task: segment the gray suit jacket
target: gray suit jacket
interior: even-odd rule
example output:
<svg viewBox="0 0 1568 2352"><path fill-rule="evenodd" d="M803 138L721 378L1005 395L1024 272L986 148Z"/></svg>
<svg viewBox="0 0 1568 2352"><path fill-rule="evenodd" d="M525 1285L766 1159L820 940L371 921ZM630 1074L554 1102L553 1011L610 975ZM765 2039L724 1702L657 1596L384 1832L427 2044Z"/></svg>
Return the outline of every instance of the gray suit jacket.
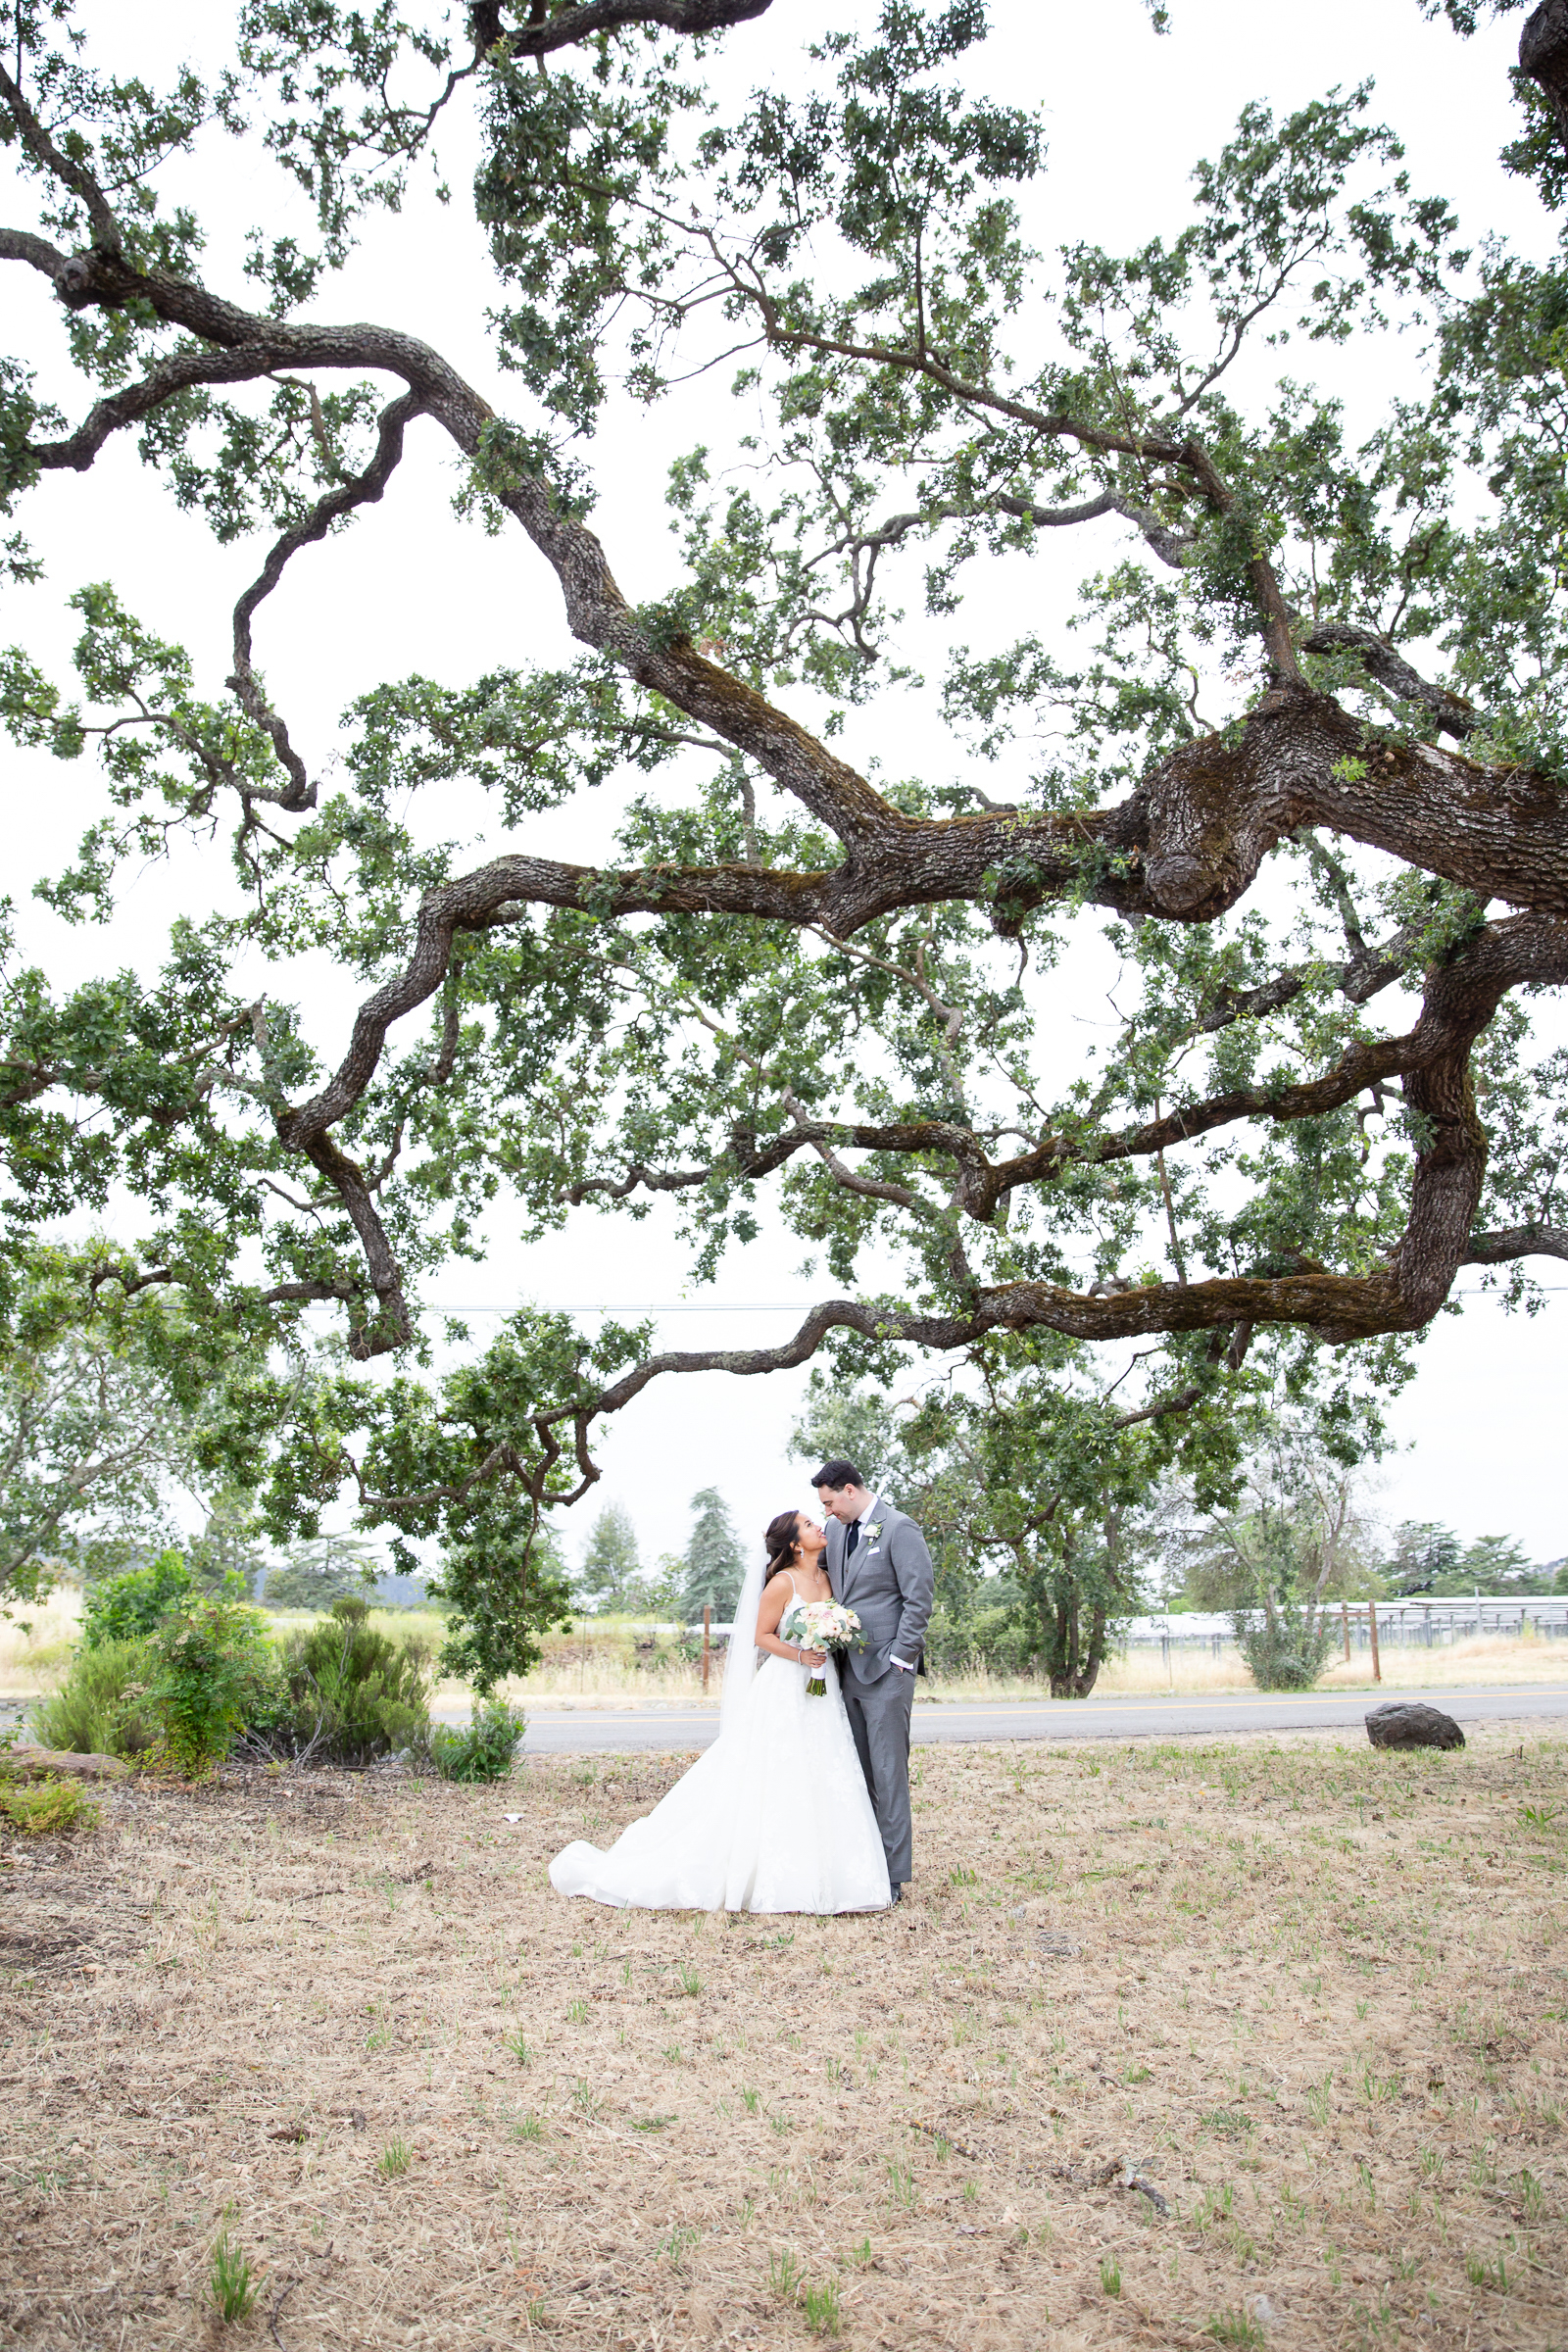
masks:
<svg viewBox="0 0 1568 2352"><path fill-rule="evenodd" d="M845 1572L846 1528L836 1518L827 1519L827 1574L835 1597L859 1615L865 1647L846 1653L846 1670L862 1683L876 1682L890 1671L894 1654L917 1666L934 1598L934 1571L923 1534L912 1519L879 1497Z"/></svg>

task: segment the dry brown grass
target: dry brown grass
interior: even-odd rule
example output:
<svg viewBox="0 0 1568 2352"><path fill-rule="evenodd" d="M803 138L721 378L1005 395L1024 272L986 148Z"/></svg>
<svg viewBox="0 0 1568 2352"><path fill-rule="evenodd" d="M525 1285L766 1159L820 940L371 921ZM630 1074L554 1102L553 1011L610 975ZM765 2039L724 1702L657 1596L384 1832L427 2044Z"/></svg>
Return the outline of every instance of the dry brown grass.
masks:
<svg viewBox="0 0 1568 2352"><path fill-rule="evenodd" d="M5 1849L0 2342L27 2347L350 2346L802 2346L828 2286L850 2346L1193 2345L1560 2347L1564 2344L1567 1744L1541 1725L1482 1728L1464 1753L1400 1759L1313 1732L1219 1744L941 1748L917 1756L917 1886L899 1912L828 1921L612 1913L552 1896L544 1864L573 1835L605 1839L669 1784L681 1759L536 1759L499 1790L343 1775L235 1777L202 1791L140 1781L110 1791L103 1830L72 1847ZM213 2241L223 2226L262 2275L251 2319L223 2328L203 2302ZM1170 2210L1124 2183L1131 2166Z"/></svg>

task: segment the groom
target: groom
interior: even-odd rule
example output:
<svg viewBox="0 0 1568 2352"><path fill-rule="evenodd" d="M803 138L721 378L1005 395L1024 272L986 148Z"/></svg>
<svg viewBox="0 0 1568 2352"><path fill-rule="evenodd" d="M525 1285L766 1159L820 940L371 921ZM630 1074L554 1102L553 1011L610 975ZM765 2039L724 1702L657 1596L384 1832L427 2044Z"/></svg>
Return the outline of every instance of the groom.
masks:
<svg viewBox="0 0 1568 2352"><path fill-rule="evenodd" d="M827 1572L834 1596L858 1614L866 1646L844 1655L843 1690L846 1708L886 1852L892 1900L902 1901L903 1884L911 1877L912 1845L908 1771L913 1688L934 1594L933 1566L919 1526L867 1489L859 1469L844 1459L826 1461L812 1479L825 1519Z"/></svg>

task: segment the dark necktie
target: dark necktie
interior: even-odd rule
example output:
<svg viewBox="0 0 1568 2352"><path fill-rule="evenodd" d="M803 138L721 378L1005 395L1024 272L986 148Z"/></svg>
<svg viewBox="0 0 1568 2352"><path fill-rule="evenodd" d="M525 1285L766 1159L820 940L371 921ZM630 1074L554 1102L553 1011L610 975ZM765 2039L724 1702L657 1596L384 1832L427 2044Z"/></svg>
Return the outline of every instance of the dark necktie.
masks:
<svg viewBox="0 0 1568 2352"><path fill-rule="evenodd" d="M849 1524L845 1551L845 1562L846 1568L854 1554L859 1538L861 1527L861 1521L858 1520Z"/></svg>

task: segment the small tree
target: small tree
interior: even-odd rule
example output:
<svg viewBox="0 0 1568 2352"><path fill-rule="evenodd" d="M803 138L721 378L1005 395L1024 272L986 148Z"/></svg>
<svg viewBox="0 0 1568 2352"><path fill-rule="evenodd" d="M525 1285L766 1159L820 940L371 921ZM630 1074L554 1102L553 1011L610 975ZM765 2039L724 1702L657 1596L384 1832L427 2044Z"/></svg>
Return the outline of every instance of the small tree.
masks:
<svg viewBox="0 0 1568 2352"><path fill-rule="evenodd" d="M186 1554L198 1589L211 1592L228 1589L229 1578L236 1579L247 1594L254 1595L266 1562L258 1538L258 1518L247 1495L234 1485L224 1485L211 1500L202 1534L190 1544Z"/></svg>
<svg viewBox="0 0 1568 2352"><path fill-rule="evenodd" d="M164 1616L149 1636L154 1667L147 1700L162 1729L162 1745L170 1761L193 1779L208 1777L229 1749L240 1727L265 1698L274 1681L275 1661L260 1616L234 1598L201 1595Z"/></svg>
<svg viewBox="0 0 1568 2352"><path fill-rule="evenodd" d="M468 1681L481 1696L488 1695L503 1677L526 1675L541 1655L540 1636L549 1629L569 1623L572 1598L565 1563L555 1530L539 1521L527 1497L481 1488L467 1504L460 1535L445 1546L438 1575L428 1583L428 1597L450 1609L450 1629L437 1659L437 1672Z"/></svg>
<svg viewBox="0 0 1568 2352"><path fill-rule="evenodd" d="M635 1528L624 1506L612 1501L602 1509L590 1535L577 1581L577 1591L583 1607L594 1614L615 1614L635 1604L637 1587L642 1577Z"/></svg>
<svg viewBox="0 0 1568 2352"><path fill-rule="evenodd" d="M1548 1592L1552 1581L1550 1575L1536 1568L1515 1539L1501 1536L1484 1536L1468 1546L1458 1567L1454 1589L1459 1591L1499 1592L1521 1593Z"/></svg>
<svg viewBox="0 0 1568 2352"><path fill-rule="evenodd" d="M268 1571L262 1595L268 1608L330 1608L339 1597L358 1594L368 1596L367 1588L373 1583L380 1564L380 1554L367 1540L349 1535L331 1534L288 1546L285 1564Z"/></svg>
<svg viewBox="0 0 1568 2352"><path fill-rule="evenodd" d="M1335 1638L1327 1604L1348 1580L1362 1572L1369 1553L1356 1469L1333 1453L1315 1425L1298 1414L1280 1414L1248 1467L1245 1489L1236 1507L1208 1512L1185 1537L1189 1549L1188 1591L1200 1605L1230 1608L1239 1647L1258 1687L1265 1689L1309 1689L1322 1673Z"/></svg>
<svg viewBox="0 0 1568 2352"><path fill-rule="evenodd" d="M687 1565L684 1555L670 1552L662 1554L652 1569L645 1571L635 1597L637 1609L657 1620L681 1620L684 1615L684 1595Z"/></svg>
<svg viewBox="0 0 1568 2352"><path fill-rule="evenodd" d="M1436 1523L1403 1522L1396 1530L1394 1550L1385 1570L1395 1594L1406 1594L1441 1590L1453 1591L1467 1589L1450 1581L1459 1571L1463 1547L1456 1533Z"/></svg>
<svg viewBox="0 0 1568 2352"><path fill-rule="evenodd" d="M727 1620L732 1613L744 1580L744 1564L740 1544L726 1505L716 1489L707 1488L694 1494L691 1506L698 1515L684 1554L685 1573L681 1592L681 1613L688 1620L700 1617L705 1604L711 1608L715 1616Z"/></svg>
<svg viewBox="0 0 1568 2352"><path fill-rule="evenodd" d="M266 1360L258 1342L220 1319L204 1319L158 1288L128 1287L125 1272L100 1239L75 1248L30 1248L12 1303L13 1325L0 1348L0 1598L31 1599L44 1593L63 1564L89 1585L127 1569L144 1567L180 1542L179 1523L194 1498L208 1511L206 1532L188 1550L196 1585L219 1591L232 1570L248 1584L260 1556L249 1544L251 1522L235 1467L251 1449L242 1431L237 1458L222 1428L228 1384L239 1388Z"/></svg>

